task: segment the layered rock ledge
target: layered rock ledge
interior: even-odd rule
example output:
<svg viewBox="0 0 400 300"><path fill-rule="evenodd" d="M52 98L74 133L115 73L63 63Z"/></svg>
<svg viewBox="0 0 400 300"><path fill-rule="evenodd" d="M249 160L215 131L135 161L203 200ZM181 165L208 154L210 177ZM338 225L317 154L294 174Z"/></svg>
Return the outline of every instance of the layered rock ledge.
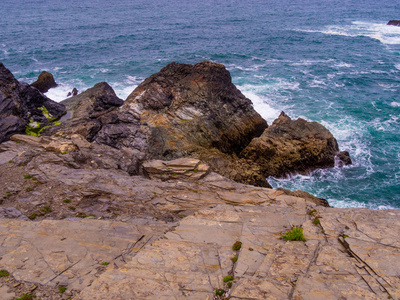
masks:
<svg viewBox="0 0 400 300"><path fill-rule="evenodd" d="M169 161L147 161L144 166L150 178L131 176L125 171L114 166L118 158L101 151L106 146L88 142L78 135L71 137L31 137L24 135L14 135L11 140L0 145L0 192L2 196L0 208L0 268L11 274L0 279L0 289L3 299L14 299L24 294L35 294L40 299L224 299L331 299L400 299L400 214L398 210L376 211L365 209L339 209L321 206L319 199L305 193L295 196L290 192L240 184L215 173L206 165L195 159L180 159ZM281 235L295 226L302 228L306 241L285 241ZM84 165L78 166L73 153L79 148L93 154ZM242 242L240 249L233 250L232 245ZM225 276L232 276L232 281L224 282ZM65 293L59 293L59 287L66 287Z"/></svg>

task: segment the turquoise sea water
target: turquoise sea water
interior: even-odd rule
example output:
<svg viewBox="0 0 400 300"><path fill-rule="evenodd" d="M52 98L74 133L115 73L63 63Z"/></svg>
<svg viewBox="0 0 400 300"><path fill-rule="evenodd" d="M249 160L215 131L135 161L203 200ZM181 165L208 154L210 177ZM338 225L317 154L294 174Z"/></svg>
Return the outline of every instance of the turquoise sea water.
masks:
<svg viewBox="0 0 400 300"><path fill-rule="evenodd" d="M400 19L400 3L392 0L330 1L301 0L297 1L210 1L139 1L119 0L113 1L3 0L0 7L0 60L22 81L32 83L43 69L52 72L60 86L46 94L51 98L60 102L73 87L83 90L100 81L108 81L121 98L125 98L141 81L172 61L188 63L210 60L224 64L230 71L234 82L244 94L252 100L257 111L270 123L283 110L293 118L299 117L323 123L335 136L342 150L348 150L354 162L353 166L316 171L308 176L295 175L286 179L268 179L274 187L282 186L291 189L302 189L329 200L330 204L337 207L400 208L400 27L386 26L388 19Z"/></svg>

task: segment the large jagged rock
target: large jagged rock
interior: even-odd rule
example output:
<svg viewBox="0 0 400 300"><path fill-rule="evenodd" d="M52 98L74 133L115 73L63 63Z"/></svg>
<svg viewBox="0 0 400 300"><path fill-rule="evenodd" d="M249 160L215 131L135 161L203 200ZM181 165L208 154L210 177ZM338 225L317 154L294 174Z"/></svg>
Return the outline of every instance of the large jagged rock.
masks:
<svg viewBox="0 0 400 300"><path fill-rule="evenodd" d="M44 71L38 76L38 79L30 85L38 89L41 93L45 93L51 88L57 87L58 85L55 81L53 76L51 73Z"/></svg>
<svg viewBox="0 0 400 300"><path fill-rule="evenodd" d="M266 176L283 177L295 173L300 173L304 174L315 169L333 167L335 164L335 157L339 151L338 145L336 140L330 132L323 126L316 122L308 122L301 118L293 120L283 112L282 112L278 119L276 119L270 127L268 127L260 137L255 139L242 151L241 156L254 161L259 164Z"/></svg>
<svg viewBox="0 0 400 300"><path fill-rule="evenodd" d="M396 26L400 26L400 20L391 20L386 24L389 25Z"/></svg>
<svg viewBox="0 0 400 300"><path fill-rule="evenodd" d="M4 65L0 62L0 143L9 139L10 136L16 133L21 133L25 132L26 127L30 122L34 122L37 126L41 127L49 125L51 121L60 117L65 113L65 107L61 104L54 102L45 96L36 89L23 82L19 82Z"/></svg>
<svg viewBox="0 0 400 300"><path fill-rule="evenodd" d="M139 114L143 123L147 123L151 131L149 139L149 152L153 158L173 158L189 154L200 147L208 149L215 148L224 153L239 153L255 137L259 136L268 125L254 109L251 102L232 84L230 75L223 65L205 61L194 65L171 63L165 67L159 72L149 77L134 90L128 97L122 109Z"/></svg>

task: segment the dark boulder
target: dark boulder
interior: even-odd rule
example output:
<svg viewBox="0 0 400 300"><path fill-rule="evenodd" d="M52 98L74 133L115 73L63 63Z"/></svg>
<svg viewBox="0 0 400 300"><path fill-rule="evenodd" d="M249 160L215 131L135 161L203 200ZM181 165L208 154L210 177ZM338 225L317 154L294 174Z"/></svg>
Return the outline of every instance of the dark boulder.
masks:
<svg viewBox="0 0 400 300"><path fill-rule="evenodd" d="M65 107L61 104L55 102L49 99L36 89L23 82L20 83L4 65L0 62L0 143L9 139L12 134L19 133L24 133L29 123L34 124L39 129L50 124L50 123L59 118L65 113Z"/></svg>
<svg viewBox="0 0 400 300"><path fill-rule="evenodd" d="M51 88L56 87L58 86L54 79L53 75L51 73L44 71L38 76L38 77L37 81L36 81L30 85L38 89L41 93L45 93Z"/></svg>
<svg viewBox="0 0 400 300"><path fill-rule="evenodd" d="M350 155L348 151L342 151L337 154L338 162L338 166L341 167L345 165L351 165L352 163L352 159L351 161Z"/></svg>
<svg viewBox="0 0 400 300"><path fill-rule="evenodd" d="M282 112L278 119L275 120L271 126L267 128L259 138L255 138L242 152L240 156L255 162L261 167L266 176L283 177L295 173L305 174L316 169L334 167L335 161L335 157L339 151L338 145L336 140L330 132L323 126L316 122L308 122L302 119L293 120L283 112Z"/></svg>
<svg viewBox="0 0 400 300"><path fill-rule="evenodd" d="M75 88L74 87L71 93L70 91L67 95L67 97L74 96L78 95L78 90Z"/></svg>
<svg viewBox="0 0 400 300"><path fill-rule="evenodd" d="M400 26L400 20L391 20L386 24L389 25L396 26Z"/></svg>

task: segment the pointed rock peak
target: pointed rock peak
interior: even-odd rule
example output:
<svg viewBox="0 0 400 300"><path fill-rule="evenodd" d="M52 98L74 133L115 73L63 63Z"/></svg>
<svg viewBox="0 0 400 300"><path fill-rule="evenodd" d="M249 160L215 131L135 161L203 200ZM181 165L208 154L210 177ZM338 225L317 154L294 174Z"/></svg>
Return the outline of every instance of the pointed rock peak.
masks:
<svg viewBox="0 0 400 300"><path fill-rule="evenodd" d="M51 88L57 87L58 85L55 81L53 76L51 73L44 71L38 76L38 77L37 81L36 81L30 85L38 89L40 92L45 93Z"/></svg>

